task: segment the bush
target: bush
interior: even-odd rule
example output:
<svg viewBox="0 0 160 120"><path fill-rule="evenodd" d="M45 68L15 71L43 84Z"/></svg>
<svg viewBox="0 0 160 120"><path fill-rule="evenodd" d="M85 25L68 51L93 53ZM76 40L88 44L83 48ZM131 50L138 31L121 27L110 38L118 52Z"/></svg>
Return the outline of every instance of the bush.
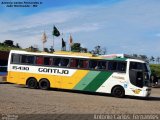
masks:
<svg viewBox="0 0 160 120"><path fill-rule="evenodd" d="M160 64L150 64L150 66L152 74L157 76L160 77Z"/></svg>

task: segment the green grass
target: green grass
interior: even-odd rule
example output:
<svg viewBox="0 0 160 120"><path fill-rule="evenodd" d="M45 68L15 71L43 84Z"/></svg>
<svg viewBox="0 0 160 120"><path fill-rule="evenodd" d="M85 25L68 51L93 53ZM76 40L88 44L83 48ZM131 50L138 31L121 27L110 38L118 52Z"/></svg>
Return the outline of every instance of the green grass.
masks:
<svg viewBox="0 0 160 120"><path fill-rule="evenodd" d="M8 47L4 45L5 46L0 46L0 51L4 51L17 50L21 50L23 49L12 47Z"/></svg>
<svg viewBox="0 0 160 120"><path fill-rule="evenodd" d="M150 64L150 69L151 67L152 74L157 74L155 75L160 76L160 64Z"/></svg>

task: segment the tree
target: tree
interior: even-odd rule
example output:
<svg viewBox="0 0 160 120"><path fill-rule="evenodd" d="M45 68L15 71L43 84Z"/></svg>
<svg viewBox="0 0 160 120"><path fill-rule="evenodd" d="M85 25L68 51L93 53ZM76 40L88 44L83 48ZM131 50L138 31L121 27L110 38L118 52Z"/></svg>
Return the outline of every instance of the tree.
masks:
<svg viewBox="0 0 160 120"><path fill-rule="evenodd" d="M14 46L13 43L13 41L11 40L5 40L4 43L5 45L10 46Z"/></svg>
<svg viewBox="0 0 160 120"><path fill-rule="evenodd" d="M49 52L48 48L44 48L44 52Z"/></svg>
<svg viewBox="0 0 160 120"><path fill-rule="evenodd" d="M104 46L104 48L102 48L102 55L103 55L107 54L107 50Z"/></svg>
<svg viewBox="0 0 160 120"><path fill-rule="evenodd" d="M87 51L87 48L82 48L81 46L81 52L86 53L87 53L88 49Z"/></svg>
<svg viewBox="0 0 160 120"><path fill-rule="evenodd" d="M28 51L35 52L39 51L39 49L35 47L31 46L25 49Z"/></svg>
<svg viewBox="0 0 160 120"><path fill-rule="evenodd" d="M131 55L134 57L138 57L138 55L136 54Z"/></svg>
<svg viewBox="0 0 160 120"><path fill-rule="evenodd" d="M98 55L102 55L106 54L107 51L106 48L101 48L101 46L97 45L99 46L95 46L94 49L93 51L92 49L92 53Z"/></svg>
<svg viewBox="0 0 160 120"><path fill-rule="evenodd" d="M154 63L155 59L152 55L150 59L149 60L149 61Z"/></svg>
<svg viewBox="0 0 160 120"><path fill-rule="evenodd" d="M80 52L81 50L81 44L79 43L74 43L71 47L71 51L76 52Z"/></svg>
<svg viewBox="0 0 160 120"><path fill-rule="evenodd" d="M17 42L15 47L17 48L21 48Z"/></svg>
<svg viewBox="0 0 160 120"><path fill-rule="evenodd" d="M51 46L50 51L50 53L53 53L54 51L53 46Z"/></svg>
<svg viewBox="0 0 160 120"><path fill-rule="evenodd" d="M160 57L157 57L156 60L157 64L159 64L160 62Z"/></svg>
<svg viewBox="0 0 160 120"><path fill-rule="evenodd" d="M139 55L140 58L146 61L149 61L147 56L145 55Z"/></svg>

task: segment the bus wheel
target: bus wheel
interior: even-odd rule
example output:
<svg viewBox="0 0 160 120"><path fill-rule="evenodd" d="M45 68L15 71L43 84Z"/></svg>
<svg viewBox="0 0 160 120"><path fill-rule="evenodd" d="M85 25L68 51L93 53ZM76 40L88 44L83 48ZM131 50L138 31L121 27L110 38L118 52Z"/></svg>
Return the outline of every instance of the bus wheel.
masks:
<svg viewBox="0 0 160 120"><path fill-rule="evenodd" d="M119 86L116 86L112 89L111 94L112 95L115 97L117 97L121 98L125 96L125 92L123 87Z"/></svg>
<svg viewBox="0 0 160 120"><path fill-rule="evenodd" d="M26 83L27 87L33 89L37 88L38 86L37 80L34 78L29 78Z"/></svg>
<svg viewBox="0 0 160 120"><path fill-rule="evenodd" d="M48 80L43 78L43 80L42 78L39 82L39 88L45 90L49 89L50 87L50 82Z"/></svg>

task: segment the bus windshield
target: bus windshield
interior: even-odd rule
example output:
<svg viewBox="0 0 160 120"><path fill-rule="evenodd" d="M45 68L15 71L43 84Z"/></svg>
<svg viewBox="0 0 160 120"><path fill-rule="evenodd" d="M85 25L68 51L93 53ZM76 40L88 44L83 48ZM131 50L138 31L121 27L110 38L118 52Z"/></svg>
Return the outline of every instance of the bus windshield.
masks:
<svg viewBox="0 0 160 120"><path fill-rule="evenodd" d="M141 71L148 72L150 71L149 66L148 64L144 63L135 62L131 62L130 65L130 70L137 70Z"/></svg>
<svg viewBox="0 0 160 120"><path fill-rule="evenodd" d="M130 82L134 85L138 87L148 86L150 85L149 80L149 71L150 73L149 65L145 63L134 62L130 62L130 71L129 69Z"/></svg>
<svg viewBox="0 0 160 120"><path fill-rule="evenodd" d="M149 64L144 63L145 71L146 72L151 72L149 65Z"/></svg>

